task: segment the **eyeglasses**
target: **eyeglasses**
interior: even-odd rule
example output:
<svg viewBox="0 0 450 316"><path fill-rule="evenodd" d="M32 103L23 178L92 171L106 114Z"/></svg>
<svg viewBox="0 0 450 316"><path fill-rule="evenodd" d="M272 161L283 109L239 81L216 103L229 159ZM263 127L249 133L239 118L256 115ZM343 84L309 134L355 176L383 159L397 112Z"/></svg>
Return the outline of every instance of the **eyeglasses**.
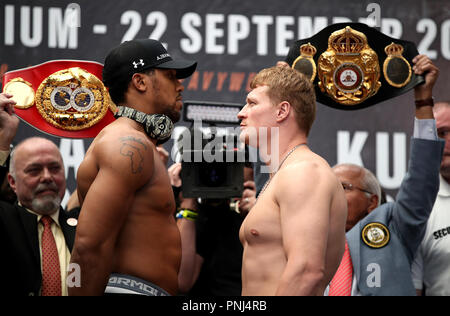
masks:
<svg viewBox="0 0 450 316"><path fill-rule="evenodd" d="M442 128L437 130L438 136L440 138L446 139L450 134L450 130L446 128Z"/></svg>
<svg viewBox="0 0 450 316"><path fill-rule="evenodd" d="M356 189L363 192L370 194L374 194L364 189L357 187L350 183L343 182L341 183L342 185L344 190L347 191L352 191Z"/></svg>

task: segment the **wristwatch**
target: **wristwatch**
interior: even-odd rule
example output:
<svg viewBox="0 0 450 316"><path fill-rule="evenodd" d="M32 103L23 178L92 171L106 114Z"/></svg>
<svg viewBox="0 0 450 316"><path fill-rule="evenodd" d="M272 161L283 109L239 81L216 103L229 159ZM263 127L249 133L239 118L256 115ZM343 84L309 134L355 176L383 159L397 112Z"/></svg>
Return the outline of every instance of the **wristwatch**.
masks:
<svg viewBox="0 0 450 316"><path fill-rule="evenodd" d="M415 100L415 104L416 108L419 108L425 106L429 106L433 107L434 105L434 99L433 97L431 98L420 100Z"/></svg>

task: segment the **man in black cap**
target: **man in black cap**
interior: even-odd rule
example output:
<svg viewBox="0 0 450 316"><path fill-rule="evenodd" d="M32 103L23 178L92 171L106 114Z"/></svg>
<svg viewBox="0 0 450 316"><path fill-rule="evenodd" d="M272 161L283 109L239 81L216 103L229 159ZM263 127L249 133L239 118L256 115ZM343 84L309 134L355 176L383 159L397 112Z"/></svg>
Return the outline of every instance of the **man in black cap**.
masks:
<svg viewBox="0 0 450 316"><path fill-rule="evenodd" d="M69 288L69 295L140 294L155 296L176 294L178 290L177 276L181 258L180 236L173 216L175 201L166 169L156 149L157 145L169 139L174 123L179 120L182 106L182 93L184 89L179 79L189 77L196 70L196 62L173 60L161 43L151 39L127 41L111 51L104 61L103 80L110 93L112 100L118 107L117 120L102 130L94 140L78 170L77 186L81 209L71 262L79 265L82 286Z"/></svg>

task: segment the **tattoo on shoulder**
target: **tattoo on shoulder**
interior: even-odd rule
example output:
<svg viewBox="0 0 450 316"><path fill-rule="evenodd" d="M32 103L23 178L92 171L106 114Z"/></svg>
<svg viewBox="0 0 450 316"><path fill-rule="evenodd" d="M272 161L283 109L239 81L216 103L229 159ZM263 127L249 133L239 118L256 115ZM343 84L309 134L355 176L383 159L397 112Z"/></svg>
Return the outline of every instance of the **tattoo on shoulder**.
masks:
<svg viewBox="0 0 450 316"><path fill-rule="evenodd" d="M141 173L143 169L144 155L144 151L146 151L148 147L143 140L130 136L120 138L120 140L122 145L120 151L121 155L129 158L130 162L131 172L134 174Z"/></svg>

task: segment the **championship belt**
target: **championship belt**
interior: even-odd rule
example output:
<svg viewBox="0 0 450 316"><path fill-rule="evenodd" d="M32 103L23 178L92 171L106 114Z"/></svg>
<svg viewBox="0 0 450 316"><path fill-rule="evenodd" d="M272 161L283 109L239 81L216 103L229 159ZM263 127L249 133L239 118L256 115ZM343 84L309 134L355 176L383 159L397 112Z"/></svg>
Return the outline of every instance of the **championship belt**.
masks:
<svg viewBox="0 0 450 316"><path fill-rule="evenodd" d="M44 133L67 138L93 138L107 125L115 120L114 115L116 108L101 80L102 76L103 65L99 63L90 61L62 60L54 60L39 65L7 72L4 76L4 87L3 92L13 94L12 100L16 101L15 112L21 119Z"/></svg>
<svg viewBox="0 0 450 316"><path fill-rule="evenodd" d="M337 109L352 110L365 108L405 93L424 81L423 77L415 75L411 70L412 60L419 53L414 43L392 38L365 24L359 23L340 23L329 26L310 38L296 41L290 49L286 61L290 66L304 74L315 86L317 101L323 104Z"/></svg>

